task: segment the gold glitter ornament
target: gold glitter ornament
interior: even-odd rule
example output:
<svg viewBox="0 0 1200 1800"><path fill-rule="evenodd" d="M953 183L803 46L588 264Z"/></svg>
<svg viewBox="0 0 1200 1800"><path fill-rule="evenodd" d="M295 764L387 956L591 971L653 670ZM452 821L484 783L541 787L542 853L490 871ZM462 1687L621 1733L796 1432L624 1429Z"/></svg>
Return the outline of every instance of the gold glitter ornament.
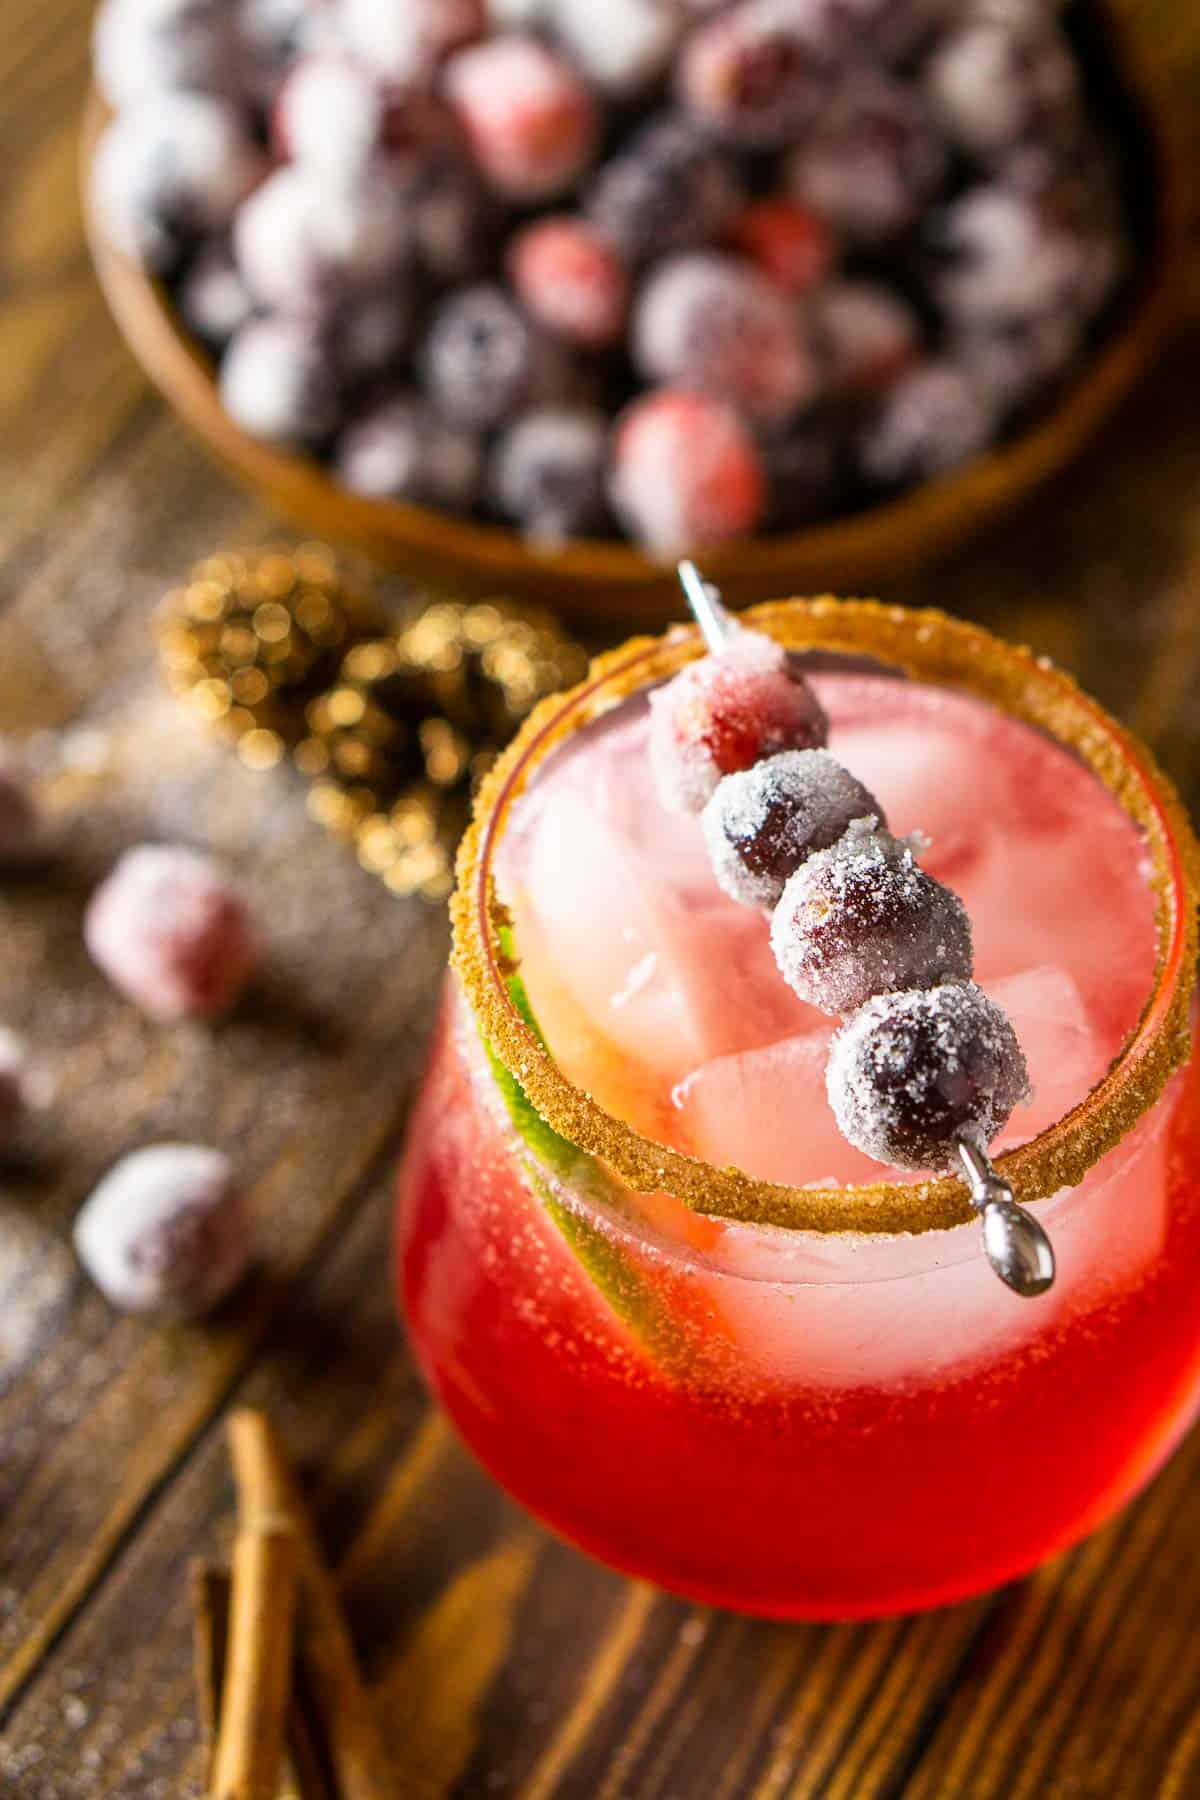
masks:
<svg viewBox="0 0 1200 1800"><path fill-rule="evenodd" d="M501 601L433 601L384 636L378 611L340 579L331 553L313 544L291 553L219 554L197 565L188 584L165 597L157 623L159 649L169 684L197 718L234 743L246 766L266 771L287 756L309 782L307 812L331 834L354 846L359 862L394 892L444 900L452 890L454 852L467 820L471 792L518 724L541 698L582 678L587 656L546 614Z"/></svg>
<svg viewBox="0 0 1200 1800"><path fill-rule="evenodd" d="M301 545L297 550L217 554L196 565L187 584L166 595L155 619L158 648L169 686L200 720L234 742L243 761L253 769L271 768L305 734L307 703L333 680L348 644L381 626L377 609L340 577L332 555L320 545Z"/></svg>

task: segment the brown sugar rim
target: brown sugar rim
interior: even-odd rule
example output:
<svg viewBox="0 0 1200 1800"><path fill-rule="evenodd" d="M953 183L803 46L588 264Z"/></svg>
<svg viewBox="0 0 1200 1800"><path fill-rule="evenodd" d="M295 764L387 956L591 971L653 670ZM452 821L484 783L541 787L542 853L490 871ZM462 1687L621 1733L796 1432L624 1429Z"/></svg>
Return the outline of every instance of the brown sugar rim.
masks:
<svg viewBox="0 0 1200 1800"><path fill-rule="evenodd" d="M1154 987L1141 1016L1104 1078L1077 1106L1033 1140L998 1157L997 1165L1024 1204L1077 1184L1154 1103L1190 1050L1190 1004L1195 978L1200 850L1179 797L1146 748L1049 660L936 610L913 611L869 601L822 598L768 602L742 616L789 648L866 655L915 679L967 692L1048 733L1082 759L1142 830L1152 866L1158 945ZM458 860L458 883L451 905L454 928L453 964L483 1034L547 1123L578 1148L600 1159L637 1192L667 1191L699 1214L813 1232L913 1233L952 1227L973 1216L963 1183L949 1175L909 1185L885 1181L842 1188L793 1188L713 1165L645 1137L572 1084L521 1017L503 984L506 962L497 937L505 915L494 894L489 867L509 811L546 755L573 732L705 652L695 628L679 628L661 638L636 638L595 660L583 683L540 704L482 784Z"/></svg>

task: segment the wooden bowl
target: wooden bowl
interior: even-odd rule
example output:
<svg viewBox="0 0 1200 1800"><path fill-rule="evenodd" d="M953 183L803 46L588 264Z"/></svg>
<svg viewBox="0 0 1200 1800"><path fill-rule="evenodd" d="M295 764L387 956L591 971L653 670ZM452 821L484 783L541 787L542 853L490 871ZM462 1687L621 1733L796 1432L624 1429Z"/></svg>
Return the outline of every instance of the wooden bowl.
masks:
<svg viewBox="0 0 1200 1800"><path fill-rule="evenodd" d="M1189 185L1171 98L1139 47L1106 11L1087 14L1092 76L1122 148L1139 268L1103 341L1055 408L1031 427L952 473L863 511L795 532L749 540L703 552L703 568L733 601L791 592L872 590L889 577L942 553L1002 514L1068 462L1137 380L1160 346L1174 320L1186 243ZM100 282L115 320L149 377L208 448L272 510L307 533L356 546L379 561L454 593L505 593L540 601L571 614L659 625L680 613L673 569L622 541L576 540L553 552L531 549L511 530L412 505L364 499L342 489L316 460L259 442L240 429L220 406L212 360L184 331L162 286L107 242L85 198L89 242ZM84 181L107 111L94 93L88 103L83 132Z"/></svg>

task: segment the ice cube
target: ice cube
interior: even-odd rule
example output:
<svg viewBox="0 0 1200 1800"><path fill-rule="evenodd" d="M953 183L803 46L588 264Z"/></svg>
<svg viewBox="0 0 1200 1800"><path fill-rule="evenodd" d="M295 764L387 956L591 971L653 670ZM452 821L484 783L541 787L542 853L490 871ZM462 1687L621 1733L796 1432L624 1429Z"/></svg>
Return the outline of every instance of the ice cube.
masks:
<svg viewBox="0 0 1200 1800"><path fill-rule="evenodd" d="M988 984L986 991L1008 1014L1026 1058L1033 1094L1030 1102L1018 1107L996 1143L1006 1149L1030 1139L1058 1120L1084 1097L1103 1075L1111 1058L1094 1028L1078 984L1064 967L1046 964Z"/></svg>

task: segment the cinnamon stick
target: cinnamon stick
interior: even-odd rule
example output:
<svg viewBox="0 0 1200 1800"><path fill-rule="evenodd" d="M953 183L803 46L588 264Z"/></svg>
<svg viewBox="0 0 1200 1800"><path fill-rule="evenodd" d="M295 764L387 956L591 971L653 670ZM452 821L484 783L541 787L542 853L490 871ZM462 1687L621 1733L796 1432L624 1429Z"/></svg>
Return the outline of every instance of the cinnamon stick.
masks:
<svg viewBox="0 0 1200 1800"><path fill-rule="evenodd" d="M291 1681L294 1615L300 1550L292 1521L273 1506L270 1471L255 1433L230 1429L230 1442L238 1493L238 1528L233 1548L227 1648L217 1739L209 1790L214 1800L276 1800L283 1758L285 1723Z"/></svg>
<svg viewBox="0 0 1200 1800"><path fill-rule="evenodd" d="M256 1507L264 1518L286 1524L295 1547L301 1580L297 1640L306 1680L321 1719L322 1737L340 1800L397 1800L394 1782L332 1577L323 1561L314 1531L283 1452L266 1417L255 1411L243 1408L230 1416L228 1431L239 1484L252 1475Z"/></svg>

